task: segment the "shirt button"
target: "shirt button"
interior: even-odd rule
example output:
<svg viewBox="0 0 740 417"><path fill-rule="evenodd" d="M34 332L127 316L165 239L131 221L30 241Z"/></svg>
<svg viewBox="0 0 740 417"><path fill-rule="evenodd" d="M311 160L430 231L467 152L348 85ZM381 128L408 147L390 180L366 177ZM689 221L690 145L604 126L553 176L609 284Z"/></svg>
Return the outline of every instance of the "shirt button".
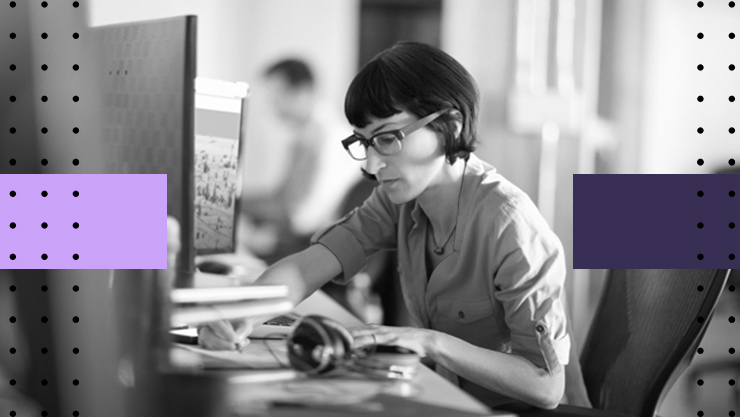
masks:
<svg viewBox="0 0 740 417"><path fill-rule="evenodd" d="M461 319L466 317L465 316L465 315L463 311L459 311L458 314L458 315Z"/></svg>
<svg viewBox="0 0 740 417"><path fill-rule="evenodd" d="M536 327L536 331L540 333L543 333L545 330L544 326L541 325L537 325Z"/></svg>

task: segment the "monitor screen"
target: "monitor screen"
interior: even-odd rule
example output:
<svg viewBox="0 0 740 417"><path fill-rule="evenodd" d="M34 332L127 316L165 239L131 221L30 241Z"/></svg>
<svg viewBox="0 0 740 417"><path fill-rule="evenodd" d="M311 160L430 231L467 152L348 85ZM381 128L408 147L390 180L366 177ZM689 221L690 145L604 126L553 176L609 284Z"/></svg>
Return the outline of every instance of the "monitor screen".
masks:
<svg viewBox="0 0 740 417"><path fill-rule="evenodd" d="M199 78L195 82L195 184L194 219L195 247L197 254L228 253L235 251L236 225L238 214L238 203L241 186L239 164L240 149L244 128L244 104L248 91L247 83L236 83Z"/></svg>

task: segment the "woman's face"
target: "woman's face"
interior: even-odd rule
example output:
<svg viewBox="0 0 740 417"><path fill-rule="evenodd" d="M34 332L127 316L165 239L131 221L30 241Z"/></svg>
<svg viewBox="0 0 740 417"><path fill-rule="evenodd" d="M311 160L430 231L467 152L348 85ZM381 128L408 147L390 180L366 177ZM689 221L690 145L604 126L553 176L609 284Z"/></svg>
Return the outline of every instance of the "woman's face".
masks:
<svg viewBox="0 0 740 417"><path fill-rule="evenodd" d="M392 155L381 155L372 147L368 148L365 164L365 170L376 176L381 185L395 204L403 204L416 198L436 182L441 169L445 162L444 152L437 134L425 126L402 139L402 149L399 153ZM372 119L368 125L360 129L356 128L355 133L367 139L378 133L400 129L418 120L413 114L404 111L388 118L380 119Z"/></svg>

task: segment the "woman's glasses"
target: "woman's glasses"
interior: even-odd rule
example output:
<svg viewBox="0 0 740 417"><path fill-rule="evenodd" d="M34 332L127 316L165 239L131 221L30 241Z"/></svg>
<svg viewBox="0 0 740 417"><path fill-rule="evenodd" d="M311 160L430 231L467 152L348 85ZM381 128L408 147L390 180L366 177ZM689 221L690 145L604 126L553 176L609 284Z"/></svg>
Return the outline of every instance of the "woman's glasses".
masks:
<svg viewBox="0 0 740 417"><path fill-rule="evenodd" d="M402 150L402 141L405 137L427 125L446 112L446 110L441 110L428 115L400 129L379 133L368 139L362 137L354 134L343 140L342 144L345 149L353 159L360 161L367 159L367 150L370 145L380 154L385 156L396 154Z"/></svg>

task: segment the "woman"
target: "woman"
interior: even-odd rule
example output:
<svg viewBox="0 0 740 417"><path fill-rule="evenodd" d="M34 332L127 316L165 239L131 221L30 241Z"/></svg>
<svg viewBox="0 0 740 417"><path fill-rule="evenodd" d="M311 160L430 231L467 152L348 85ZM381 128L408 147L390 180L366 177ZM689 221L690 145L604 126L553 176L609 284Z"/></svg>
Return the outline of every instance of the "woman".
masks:
<svg viewBox="0 0 740 417"><path fill-rule="evenodd" d="M563 396L565 381L563 367L568 361L570 343L561 297L565 275L563 248L528 196L475 156L479 95L473 78L456 60L438 49L420 43L402 42L379 54L360 71L351 84L346 95L345 114L356 131L341 143L354 159L365 161L364 171L376 177L380 185L362 206L314 236L310 247L277 263L261 276L258 283L277 282L280 278L275 270L291 264L303 273L304 288L295 288L295 301L300 301L331 279L347 280L363 267L365 258L380 250L397 250L404 298L418 329L371 325L352 330L356 346L375 343L402 346L429 357L437 364L438 371L470 393L493 406L517 400L544 408L554 408ZM231 348L235 331L214 325L201 331L202 344L215 348ZM238 331L248 332L249 325Z"/></svg>

